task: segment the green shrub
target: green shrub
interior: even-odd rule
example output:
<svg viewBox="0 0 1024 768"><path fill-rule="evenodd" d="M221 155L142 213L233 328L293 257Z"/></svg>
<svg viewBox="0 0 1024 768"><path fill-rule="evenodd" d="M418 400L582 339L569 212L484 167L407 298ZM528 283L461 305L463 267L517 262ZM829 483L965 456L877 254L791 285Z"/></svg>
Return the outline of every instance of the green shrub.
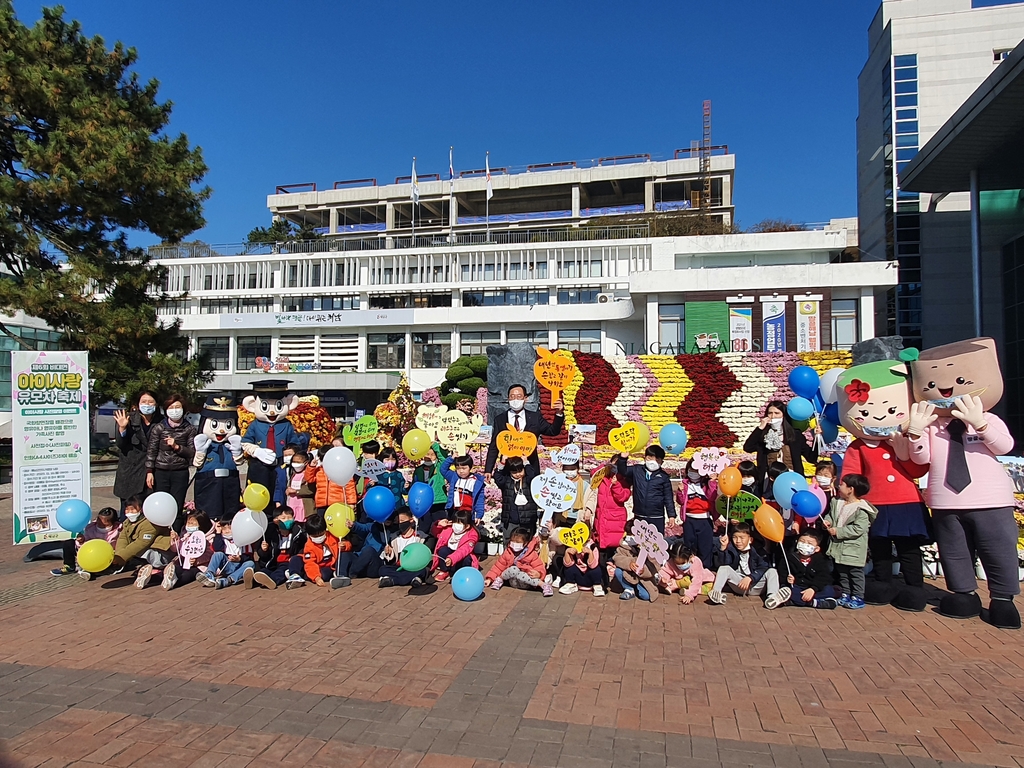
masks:
<svg viewBox="0 0 1024 768"><path fill-rule="evenodd" d="M458 365L452 365L448 370L445 375L446 380L451 383L454 383L474 376L472 369L466 366Z"/></svg>

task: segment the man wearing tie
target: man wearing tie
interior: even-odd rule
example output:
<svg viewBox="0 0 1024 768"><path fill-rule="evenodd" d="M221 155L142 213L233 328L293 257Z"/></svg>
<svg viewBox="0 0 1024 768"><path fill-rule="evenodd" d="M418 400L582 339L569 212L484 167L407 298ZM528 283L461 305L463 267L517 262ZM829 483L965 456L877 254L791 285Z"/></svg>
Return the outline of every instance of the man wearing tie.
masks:
<svg viewBox="0 0 1024 768"><path fill-rule="evenodd" d="M485 462L485 476L489 483L498 455L498 435L510 429L521 432L530 432L537 436L557 436L562 432L564 424L563 402L560 398L551 404L556 416L552 423L547 422L539 412L525 410L526 390L524 385L514 384L508 389L508 398L509 408L506 414L505 425L494 431ZM536 450L526 459L539 475L539 460Z"/></svg>

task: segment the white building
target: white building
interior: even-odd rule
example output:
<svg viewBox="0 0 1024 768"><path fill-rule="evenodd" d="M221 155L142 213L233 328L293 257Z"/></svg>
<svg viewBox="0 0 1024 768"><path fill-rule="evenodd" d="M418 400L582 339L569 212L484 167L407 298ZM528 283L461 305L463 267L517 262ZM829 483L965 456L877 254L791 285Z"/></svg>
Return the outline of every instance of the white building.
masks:
<svg viewBox="0 0 1024 768"><path fill-rule="evenodd" d="M640 157L603 165L495 174L489 233L483 220L485 180L475 175L455 180L453 207L447 181L422 181L414 247L409 183L361 186L269 196L268 204L274 215L324 225L330 232L323 240L252 247L155 247L150 254L168 268L167 295L188 295L166 301L159 312L180 318L194 350L209 351L216 376L209 389L243 392L262 369L294 379L296 392L318 393L338 417L375 406L405 371L415 392L440 384L447 365L461 354L484 354L488 345L518 341L606 354L764 348L763 319L768 316L777 349L844 347L874 334L875 299L896 283L896 270L887 262L855 262L856 221L839 220L805 232L653 237L671 212L700 205L701 178L698 160L688 157L656 162ZM734 156L722 154L713 157L709 218L727 224L732 218L731 193Z"/></svg>
<svg viewBox="0 0 1024 768"><path fill-rule="evenodd" d="M886 326L878 331L903 335L908 346L932 346L973 335L970 282L971 278L967 193L934 195L900 192L896 176L1024 36L1024 2L1003 0L883 0L868 30L869 57L859 77L858 156L858 208L861 250L864 258L899 262L900 282L886 306ZM995 305L986 312L986 325L996 334L1001 326L1000 309Z"/></svg>

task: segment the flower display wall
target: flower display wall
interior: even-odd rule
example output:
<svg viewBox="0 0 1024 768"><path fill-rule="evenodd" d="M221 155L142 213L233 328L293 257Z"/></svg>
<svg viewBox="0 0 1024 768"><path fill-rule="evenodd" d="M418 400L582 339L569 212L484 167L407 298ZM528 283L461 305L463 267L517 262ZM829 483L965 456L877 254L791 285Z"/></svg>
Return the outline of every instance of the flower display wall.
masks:
<svg viewBox="0 0 1024 768"><path fill-rule="evenodd" d="M757 425L767 403L776 399L787 401L794 396L788 387L789 371L800 365L809 365L821 374L835 367L850 367L850 353L844 350L808 353L712 353L671 356L650 355L606 358L592 353L571 353L577 369L572 383L564 393L566 422L597 425L597 445L607 445L609 430L628 420L643 421L654 437L666 423L680 423L688 430L690 448L713 447L738 448ZM550 406L550 392L541 389L541 412L549 421L555 416ZM544 438L545 446L552 447L564 445L566 438L564 433L559 438Z"/></svg>

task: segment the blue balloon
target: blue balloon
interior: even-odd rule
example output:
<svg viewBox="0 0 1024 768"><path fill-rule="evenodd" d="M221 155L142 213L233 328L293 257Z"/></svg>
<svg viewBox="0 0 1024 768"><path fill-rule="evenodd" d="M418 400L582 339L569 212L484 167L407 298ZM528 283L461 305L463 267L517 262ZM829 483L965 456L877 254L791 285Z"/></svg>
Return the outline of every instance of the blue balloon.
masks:
<svg viewBox="0 0 1024 768"><path fill-rule="evenodd" d="M819 391L815 393L814 397L810 399L816 413L820 413L824 410L825 405L824 401Z"/></svg>
<svg viewBox="0 0 1024 768"><path fill-rule="evenodd" d="M825 443L833 443L838 437L839 432L837 425L828 420L823 417L819 422L822 430L822 437Z"/></svg>
<svg viewBox="0 0 1024 768"><path fill-rule="evenodd" d="M56 511L56 519L59 526L65 530L75 533L81 533L92 520L91 507L81 499L71 499L60 504Z"/></svg>
<svg viewBox="0 0 1024 768"><path fill-rule="evenodd" d="M794 368L789 374L788 381L790 389L798 396L809 400L813 398L818 391L820 386L820 377L814 369L805 365Z"/></svg>
<svg viewBox="0 0 1024 768"><path fill-rule="evenodd" d="M806 479L803 475L790 471L780 474L773 483L773 494L775 499L783 508L792 509L792 501L795 494L800 491L809 491L809 486Z"/></svg>
<svg viewBox="0 0 1024 768"><path fill-rule="evenodd" d="M680 425L676 423L668 423L659 431L659 443L664 450L670 454L680 454L686 447L688 440L688 436L685 429Z"/></svg>
<svg viewBox="0 0 1024 768"><path fill-rule="evenodd" d="M363 499L363 508L368 517L377 522L383 523L391 517L396 505L396 498L388 488L381 486L374 486L367 491Z"/></svg>
<svg viewBox="0 0 1024 768"><path fill-rule="evenodd" d="M830 403L825 405L824 409L822 411L823 418L837 425L840 423L838 403Z"/></svg>
<svg viewBox="0 0 1024 768"><path fill-rule="evenodd" d="M808 490L803 490L795 493L792 499L792 509L794 513L808 520L816 519L823 511L820 499Z"/></svg>
<svg viewBox="0 0 1024 768"><path fill-rule="evenodd" d="M828 457L836 465L837 469L837 477L842 477L842 471L844 458L844 454L835 453Z"/></svg>
<svg viewBox="0 0 1024 768"><path fill-rule="evenodd" d="M425 516L430 510L434 503L434 489L429 485L422 482L414 482L408 492L408 505L413 515L418 518Z"/></svg>
<svg viewBox="0 0 1024 768"><path fill-rule="evenodd" d="M478 569L469 566L458 569L451 579L451 588L457 599L464 601L474 601L482 595L484 590L484 576Z"/></svg>
<svg viewBox="0 0 1024 768"><path fill-rule="evenodd" d="M809 419L814 415L814 408L810 400L803 397L795 397L789 401L787 408L787 412L792 420L797 422Z"/></svg>

